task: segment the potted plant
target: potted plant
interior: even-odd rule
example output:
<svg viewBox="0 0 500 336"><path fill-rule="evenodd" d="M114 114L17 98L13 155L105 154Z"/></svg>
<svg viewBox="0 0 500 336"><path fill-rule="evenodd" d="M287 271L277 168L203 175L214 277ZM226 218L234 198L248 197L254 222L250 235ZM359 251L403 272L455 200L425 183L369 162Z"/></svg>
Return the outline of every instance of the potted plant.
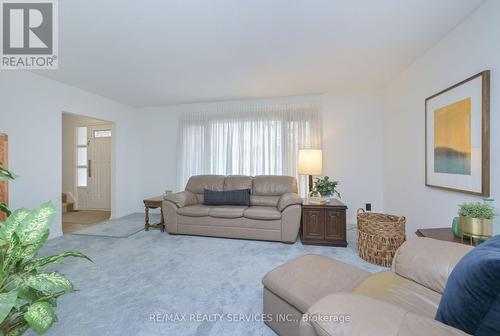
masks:
<svg viewBox="0 0 500 336"><path fill-rule="evenodd" d="M459 205L459 226L462 235L469 236L472 238L487 238L493 236L493 219L496 215L495 210L491 205L485 202L472 202Z"/></svg>
<svg viewBox="0 0 500 336"><path fill-rule="evenodd" d="M336 189L339 183L340 182L336 181L331 180L328 176L323 177L325 178L317 178L314 185L314 190L320 194L323 198L330 198L335 195L341 198L340 194Z"/></svg>
<svg viewBox="0 0 500 336"><path fill-rule="evenodd" d="M0 210L8 214L7 220L0 223L0 335L7 336L16 336L21 335L30 328L39 335L45 333L57 319L54 308L59 297L74 290L73 284L61 273L54 271L45 271L44 267L52 263L61 263L64 258L72 256L91 260L80 252L66 252L50 256L38 257L37 254L49 237L49 228L55 216L56 210L50 201L33 210L22 208L12 212L5 204L1 204ZM12 180L16 177L11 173L0 163L0 181Z"/></svg>

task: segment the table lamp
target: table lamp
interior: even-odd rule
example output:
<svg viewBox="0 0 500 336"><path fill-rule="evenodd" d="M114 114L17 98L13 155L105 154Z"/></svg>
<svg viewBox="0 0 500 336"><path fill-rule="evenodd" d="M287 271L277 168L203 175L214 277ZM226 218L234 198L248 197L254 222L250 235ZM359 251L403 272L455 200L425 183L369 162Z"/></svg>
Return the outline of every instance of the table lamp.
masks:
<svg viewBox="0 0 500 336"><path fill-rule="evenodd" d="M322 175L322 170L323 166L322 161L322 149L299 149L298 154L298 174L307 175L309 176L309 192L311 192L313 188L313 175Z"/></svg>

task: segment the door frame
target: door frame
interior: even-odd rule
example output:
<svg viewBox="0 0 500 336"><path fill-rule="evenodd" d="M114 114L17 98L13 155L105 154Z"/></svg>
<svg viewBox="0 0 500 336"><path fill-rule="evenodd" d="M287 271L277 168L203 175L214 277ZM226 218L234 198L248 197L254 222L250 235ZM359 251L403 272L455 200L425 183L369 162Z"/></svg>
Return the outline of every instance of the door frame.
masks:
<svg viewBox="0 0 500 336"><path fill-rule="evenodd" d="M95 120L96 123L92 125L90 124L76 123L73 130L74 136L72 165L74 182L73 185L73 195L78 195L77 178L77 127L84 126L88 127L91 126L96 126L103 123L110 124L112 133L111 142L111 167L110 178L111 182L110 193L110 219L115 218L116 212L116 154L116 143L115 139L116 131L116 123L110 120L105 119L101 119L97 117L78 114L66 111L62 111L61 116L61 126L62 124L62 116L63 114L79 118L86 118ZM61 153L61 160L65 159L62 157L63 153ZM61 181L63 174L61 170ZM63 132L61 128L61 137Z"/></svg>

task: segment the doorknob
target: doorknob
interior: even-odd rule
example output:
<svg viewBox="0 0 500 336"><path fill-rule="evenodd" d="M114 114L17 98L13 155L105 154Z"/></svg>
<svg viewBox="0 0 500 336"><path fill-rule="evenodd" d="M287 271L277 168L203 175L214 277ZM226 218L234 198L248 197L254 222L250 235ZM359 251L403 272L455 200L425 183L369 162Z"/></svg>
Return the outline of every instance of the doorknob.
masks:
<svg viewBox="0 0 500 336"><path fill-rule="evenodd" d="M88 160L88 178L91 178L92 177L91 170L91 160Z"/></svg>

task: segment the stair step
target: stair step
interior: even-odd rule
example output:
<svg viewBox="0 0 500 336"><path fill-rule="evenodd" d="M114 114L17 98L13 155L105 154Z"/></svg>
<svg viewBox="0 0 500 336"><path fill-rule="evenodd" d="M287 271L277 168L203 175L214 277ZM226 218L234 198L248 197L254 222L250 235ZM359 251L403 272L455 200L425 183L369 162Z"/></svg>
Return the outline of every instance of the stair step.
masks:
<svg viewBox="0 0 500 336"><path fill-rule="evenodd" d="M68 202L68 198L66 193L62 193L62 212L64 213L74 211L74 202Z"/></svg>

